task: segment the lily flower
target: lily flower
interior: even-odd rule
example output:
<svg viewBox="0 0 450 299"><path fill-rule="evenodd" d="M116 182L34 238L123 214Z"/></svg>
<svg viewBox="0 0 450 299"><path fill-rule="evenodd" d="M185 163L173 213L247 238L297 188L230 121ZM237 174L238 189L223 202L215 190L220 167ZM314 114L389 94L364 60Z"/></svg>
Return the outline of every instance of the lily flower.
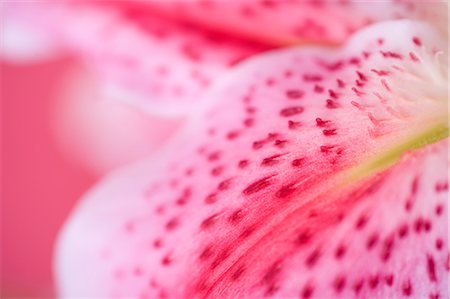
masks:
<svg viewBox="0 0 450 299"><path fill-rule="evenodd" d="M63 230L57 249L56 272L61 297L138 298L408 298L447 298L450 266L448 238L448 60L447 40L430 25L417 21L401 20L376 24L359 31L340 48L308 46L283 49L257 55L225 72L202 94L201 104L194 108L189 122L170 144L148 159L111 174L85 196Z"/></svg>
<svg viewBox="0 0 450 299"><path fill-rule="evenodd" d="M40 51L51 48L69 51L80 57L99 75L110 96L124 99L152 114L176 117L189 115L187 123L169 143L147 159L111 173L84 197L62 231L57 247L55 271L61 298L85 297L106 298L380 298L448 298L450 262L448 238L448 41L444 3L393 0L370 4L353 1L230 1L200 0L183 3L177 1L126 3L69 1L59 4L8 4L4 10L7 17L42 35Z"/></svg>

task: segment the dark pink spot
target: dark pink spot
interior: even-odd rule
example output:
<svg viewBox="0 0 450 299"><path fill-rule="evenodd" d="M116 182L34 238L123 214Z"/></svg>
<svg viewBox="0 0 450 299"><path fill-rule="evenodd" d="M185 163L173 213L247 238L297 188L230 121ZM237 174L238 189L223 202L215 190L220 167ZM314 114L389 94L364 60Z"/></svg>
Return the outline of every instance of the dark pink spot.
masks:
<svg viewBox="0 0 450 299"><path fill-rule="evenodd" d="M230 140L236 139L239 135L239 131L230 131L232 132L228 132L226 136L227 139Z"/></svg>
<svg viewBox="0 0 450 299"><path fill-rule="evenodd" d="M429 299L440 299L440 294L438 293L430 293L429 295Z"/></svg>
<svg viewBox="0 0 450 299"><path fill-rule="evenodd" d="M296 189L293 184L283 185L276 193L275 196L279 198L285 198L291 195Z"/></svg>
<svg viewBox="0 0 450 299"><path fill-rule="evenodd" d="M391 91L391 89L389 85L385 79L381 79L381 82L383 86L387 91Z"/></svg>
<svg viewBox="0 0 450 299"><path fill-rule="evenodd" d="M315 250L311 252L308 256L305 261L305 265L310 268L311 268L315 265L316 265L321 255L321 254L319 249L315 249Z"/></svg>
<svg viewBox="0 0 450 299"><path fill-rule="evenodd" d="M295 244L298 246L302 246L307 244L308 243L309 243L313 236L310 230L305 230L300 232L295 240Z"/></svg>
<svg viewBox="0 0 450 299"><path fill-rule="evenodd" d="M323 120L320 118L316 118L316 125L320 127L323 127L330 123L330 121L328 120Z"/></svg>
<svg viewBox="0 0 450 299"><path fill-rule="evenodd" d="M438 217L439 216L442 215L443 210L444 212L444 207L440 204L438 205L437 205L435 210L434 211Z"/></svg>
<svg viewBox="0 0 450 299"><path fill-rule="evenodd" d="M419 58L417 57L415 53L411 52L409 54L410 59L415 62L419 62Z"/></svg>
<svg viewBox="0 0 450 299"><path fill-rule="evenodd" d="M314 92L318 93L322 93L324 90L324 88L323 87L319 85L315 85L314 88Z"/></svg>
<svg viewBox="0 0 450 299"><path fill-rule="evenodd" d="M357 88L353 87L352 86L352 91L359 97L363 96L365 93L358 90Z"/></svg>
<svg viewBox="0 0 450 299"><path fill-rule="evenodd" d="M244 195L250 195L260 191L268 187L272 184L271 177L272 179L273 175L271 175L256 181L249 185L242 191Z"/></svg>
<svg viewBox="0 0 450 299"><path fill-rule="evenodd" d="M404 224L400 226L399 229L398 233L400 238L405 238L403 237L407 236L408 232L408 225L406 224Z"/></svg>
<svg viewBox="0 0 450 299"><path fill-rule="evenodd" d="M411 296L413 291L412 288L411 282L408 280L406 281L404 281L402 285L402 291L403 295L407 296Z"/></svg>
<svg viewBox="0 0 450 299"><path fill-rule="evenodd" d="M304 158L300 158L292 160L291 165L294 167L298 167L302 165L304 160Z"/></svg>
<svg viewBox="0 0 450 299"><path fill-rule="evenodd" d="M326 107L330 109L335 109L340 107L338 103L337 102L330 99L327 99L326 102Z"/></svg>
<svg viewBox="0 0 450 299"><path fill-rule="evenodd" d="M340 275L336 277L333 282L333 286L336 292L339 293L344 289L346 283L346 279L345 276L341 275Z"/></svg>
<svg viewBox="0 0 450 299"><path fill-rule="evenodd" d="M300 90L288 90L287 92L286 90L286 95L288 98L293 99L293 100L302 98L304 96L304 92Z"/></svg>
<svg viewBox="0 0 450 299"><path fill-rule="evenodd" d="M167 266L169 266L172 262L172 260L170 256L168 255L166 255L161 261L162 265Z"/></svg>
<svg viewBox="0 0 450 299"><path fill-rule="evenodd" d="M290 130L299 129L297 128L301 127L301 122L300 122L289 120L288 123L288 127Z"/></svg>
<svg viewBox="0 0 450 299"><path fill-rule="evenodd" d="M437 250L441 250L443 247L443 240L440 238L438 238L435 243L435 246Z"/></svg>
<svg viewBox="0 0 450 299"><path fill-rule="evenodd" d="M381 254L381 259L383 262L387 262L391 256L393 245L394 247L394 236L389 236L384 240L382 249Z"/></svg>
<svg viewBox="0 0 450 299"><path fill-rule="evenodd" d="M336 135L336 129L326 129L322 131L323 133L323 135L327 136Z"/></svg>
<svg viewBox="0 0 450 299"><path fill-rule="evenodd" d="M375 275L370 276L368 280L369 287L372 289L374 289L378 286L379 282L379 276L375 274Z"/></svg>
<svg viewBox="0 0 450 299"><path fill-rule="evenodd" d="M364 81L368 81L368 79L365 74L359 71L356 71L356 72L358 76L359 80Z"/></svg>
<svg viewBox="0 0 450 299"><path fill-rule="evenodd" d="M261 166L272 166L279 163L280 161L281 160L277 159L283 155L279 154L278 155L274 155L263 159L261 163Z"/></svg>
<svg viewBox="0 0 450 299"><path fill-rule="evenodd" d="M361 215L358 219L355 224L355 228L359 230L363 229L367 223L368 221L368 217L365 215Z"/></svg>
<svg viewBox="0 0 450 299"><path fill-rule="evenodd" d="M431 230L431 226L432 226L430 221L428 220L424 220L423 226L425 231L425 232L429 232Z"/></svg>
<svg viewBox="0 0 450 299"><path fill-rule="evenodd" d="M329 71L334 72L332 71L336 71L340 69L344 66L344 62L341 60L340 60L333 62L329 63L322 61L321 61L318 63Z"/></svg>
<svg viewBox="0 0 450 299"><path fill-rule="evenodd" d="M254 119L252 118L248 118L244 120L244 126L248 127L252 127L254 124Z"/></svg>
<svg viewBox="0 0 450 299"><path fill-rule="evenodd" d="M370 70L379 76L386 76L390 74L390 72L389 71L381 70L372 69Z"/></svg>
<svg viewBox="0 0 450 299"><path fill-rule="evenodd" d="M237 281L244 273L246 269L242 266L241 266L232 274L231 278L233 281Z"/></svg>
<svg viewBox="0 0 450 299"><path fill-rule="evenodd" d="M340 245L336 248L335 253L335 257L336 259L340 259L345 255L346 251L346 247L344 245Z"/></svg>
<svg viewBox="0 0 450 299"><path fill-rule="evenodd" d="M239 222L243 219L244 215L243 211L239 209L235 211L234 211L228 218L231 223L235 224Z"/></svg>
<svg viewBox="0 0 450 299"><path fill-rule="evenodd" d="M366 244L366 248L369 250L373 248L376 244L378 241L378 235L377 233L373 233L372 236L371 234L367 240Z"/></svg>
<svg viewBox="0 0 450 299"><path fill-rule="evenodd" d="M214 176L218 176L223 172L224 168L223 166L219 166L217 167L216 167L211 170L211 174Z"/></svg>
<svg viewBox="0 0 450 299"><path fill-rule="evenodd" d="M428 276L431 282L437 282L436 269L435 261L431 255L427 255L427 268Z"/></svg>
<svg viewBox="0 0 450 299"><path fill-rule="evenodd" d="M421 45L422 47L422 43L421 40L417 37L413 37L412 40L415 45L420 47Z"/></svg>
<svg viewBox="0 0 450 299"><path fill-rule="evenodd" d="M231 185L232 179L226 179L228 180L221 181L218 186L218 190L222 191L227 190L229 189Z"/></svg>
<svg viewBox="0 0 450 299"><path fill-rule="evenodd" d="M238 167L242 169L248 166L249 163L248 160L241 160L240 162L239 160Z"/></svg>
<svg viewBox="0 0 450 299"><path fill-rule="evenodd" d="M312 295L314 291L313 285L312 287L310 284L306 284L303 288L301 292L301 295L302 299L307 299L311 298Z"/></svg>
<svg viewBox="0 0 450 299"><path fill-rule="evenodd" d="M303 76L303 80L306 82L316 82L324 80L322 79L324 78L320 75L316 74L304 74Z"/></svg>
<svg viewBox="0 0 450 299"><path fill-rule="evenodd" d="M330 153L333 148L335 148L335 146L333 145L323 145L325 146L320 146L320 151L323 153Z"/></svg>
<svg viewBox="0 0 450 299"><path fill-rule="evenodd" d="M256 229L256 227L254 226L249 226L251 227L246 227L241 233L239 236L240 239L245 239L249 237L249 236L253 234Z"/></svg>
<svg viewBox="0 0 450 299"><path fill-rule="evenodd" d="M280 148L284 148L288 142L288 140L282 140L278 139L280 140L275 140L274 145L275 147Z"/></svg>
<svg viewBox="0 0 450 299"><path fill-rule="evenodd" d="M365 107L358 103L354 101L351 101L351 104L361 111L365 111L366 109Z"/></svg>
<svg viewBox="0 0 450 299"><path fill-rule="evenodd" d="M417 233L420 233L424 227L424 220L420 217L419 217L415 220L414 224L414 228Z"/></svg>
<svg viewBox="0 0 450 299"><path fill-rule="evenodd" d="M357 57L353 57L349 59L349 63L355 65L359 65L361 62L359 58Z"/></svg>
<svg viewBox="0 0 450 299"><path fill-rule="evenodd" d="M211 228L216 222L218 217L218 214L214 214L203 220L200 226L200 227L202 230Z"/></svg>
<svg viewBox="0 0 450 299"><path fill-rule="evenodd" d="M334 99L338 99L339 97L338 95L334 90L330 89L329 91L328 89L329 96Z"/></svg>
<svg viewBox="0 0 450 299"><path fill-rule="evenodd" d="M155 241L154 239L153 246L156 248L161 248L162 246L162 240L160 239L156 239Z"/></svg>
<svg viewBox="0 0 450 299"><path fill-rule="evenodd" d="M403 59L403 56L400 54L395 52L389 51L380 51L380 53L381 53L383 57L388 58L399 59Z"/></svg>
<svg viewBox="0 0 450 299"><path fill-rule="evenodd" d="M169 231L171 231L175 229L179 226L179 222L178 218L174 217L176 218L173 218L166 223L166 229Z"/></svg>
<svg viewBox="0 0 450 299"><path fill-rule="evenodd" d="M208 195L207 195L204 201L205 201L206 204L212 204L216 202L218 200L217 195L216 193L212 193Z"/></svg>
<svg viewBox="0 0 450 299"><path fill-rule="evenodd" d="M302 113L304 110L304 108L300 106L291 106L293 107L288 107L283 109L280 111L280 115L284 117L288 117Z"/></svg>
<svg viewBox="0 0 450 299"><path fill-rule="evenodd" d="M356 281L353 285L353 289L355 293L355 294L359 294L360 293L362 289L364 284L364 280L362 279L360 279Z"/></svg>
<svg viewBox="0 0 450 299"><path fill-rule="evenodd" d="M214 253L214 252L211 245L208 245L207 247L202 250L199 256L199 259L202 260L206 260L210 258Z"/></svg>
<svg viewBox="0 0 450 299"><path fill-rule="evenodd" d="M214 161L219 160L221 156L221 152L220 151L216 151L212 153L208 156L208 160L210 161Z"/></svg>
<svg viewBox="0 0 450 299"><path fill-rule="evenodd" d="M230 252L228 248L226 248L222 250L212 262L210 266L212 268L210 269L214 269L218 266L224 261L227 259L230 254Z"/></svg>
<svg viewBox="0 0 450 299"><path fill-rule="evenodd" d="M356 85L359 87L363 87L365 85L362 81L358 80L355 80Z"/></svg>
<svg viewBox="0 0 450 299"><path fill-rule="evenodd" d="M267 141L255 141L254 143L253 141L252 148L256 150L262 148L266 142Z"/></svg>
<svg viewBox="0 0 450 299"><path fill-rule="evenodd" d="M411 199L407 199L409 200L406 200L405 205L405 210L409 212L410 211L412 210L413 204L412 200Z"/></svg>
<svg viewBox="0 0 450 299"><path fill-rule="evenodd" d="M394 279L394 275L393 274L389 274L385 276L385 281L388 286L392 286L393 284Z"/></svg>
<svg viewBox="0 0 450 299"><path fill-rule="evenodd" d="M246 110L247 113L250 114L254 114L256 112L256 108L254 107L247 107Z"/></svg>

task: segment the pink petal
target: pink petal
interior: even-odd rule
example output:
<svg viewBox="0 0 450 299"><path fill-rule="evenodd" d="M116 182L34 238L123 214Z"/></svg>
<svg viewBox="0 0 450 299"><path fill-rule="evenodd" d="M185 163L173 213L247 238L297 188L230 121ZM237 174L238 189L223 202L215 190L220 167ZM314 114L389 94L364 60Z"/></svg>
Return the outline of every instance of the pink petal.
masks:
<svg viewBox="0 0 450 299"><path fill-rule="evenodd" d="M276 44L287 44L305 41L321 43L341 43L355 31L371 23L402 18L410 18L415 17L437 23L446 29L446 8L444 3L439 1L393 0L371 2L350 0L328 1L321 0L307 1L246 0L242 1L204 0L180 1L158 1L148 0L143 2L162 14L187 21L217 30L243 36L251 39Z"/></svg>
<svg viewBox="0 0 450 299"><path fill-rule="evenodd" d="M130 8L117 9L84 4L39 3L9 4L8 9L10 20L27 25L42 34L47 33L47 38L57 41L68 50L82 57L103 78L108 94L121 98L126 97L135 104L154 114L179 115L186 113L199 101L203 90L212 83L217 76L242 59L262 50L262 46L257 46L243 41L214 34L189 26L168 21L142 10Z"/></svg>
<svg viewBox="0 0 450 299"><path fill-rule="evenodd" d="M434 292L447 295L448 255L445 217L447 181L447 146L440 144L414 154L406 154L397 165L389 169L406 151L446 137L448 133L447 114L447 64L438 57L446 57L446 44L429 26L401 20L374 26L355 35L343 49L295 48L259 56L232 71L209 92L210 107L200 111L181 136L158 157L111 176L90 193L69 222L60 241L57 267L61 294L65 296L85 296L151 298L191 298L196 297L227 298L259 298L265 295L289 297L396 298L415 296L420 299ZM421 216L420 231L412 232L402 241L396 235L391 243L389 238L406 222L410 231ZM364 247L374 233L380 241L372 251ZM353 292L354 284L363 278L364 288ZM377 275L379 279L376 285L367 279ZM345 247L340 254L335 253L339 244ZM442 241L442 249L435 248L438 238Z"/></svg>

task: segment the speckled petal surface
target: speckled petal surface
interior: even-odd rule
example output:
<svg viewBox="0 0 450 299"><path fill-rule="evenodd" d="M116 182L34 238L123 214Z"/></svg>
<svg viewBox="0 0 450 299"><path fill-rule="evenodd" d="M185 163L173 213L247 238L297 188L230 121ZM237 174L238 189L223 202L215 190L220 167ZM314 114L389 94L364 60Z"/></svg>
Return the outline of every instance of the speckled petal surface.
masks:
<svg viewBox="0 0 450 299"><path fill-rule="evenodd" d="M447 144L442 142L414 152L408 152L448 137L446 43L430 26L421 23L398 21L376 25L359 32L342 49L295 48L263 54L239 66L215 84L206 96L208 100L181 134L155 158L113 174L89 193L71 218L62 234L58 248L57 273L62 297L95 296L114 298L258 298L265 296L307 298L419 298L448 295L447 192Z"/></svg>

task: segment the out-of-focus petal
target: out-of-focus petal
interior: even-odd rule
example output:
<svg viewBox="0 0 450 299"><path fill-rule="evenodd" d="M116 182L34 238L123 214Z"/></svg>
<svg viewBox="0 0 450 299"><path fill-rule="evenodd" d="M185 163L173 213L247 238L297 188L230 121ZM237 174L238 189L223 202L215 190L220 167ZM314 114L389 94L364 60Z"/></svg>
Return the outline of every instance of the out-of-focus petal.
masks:
<svg viewBox="0 0 450 299"><path fill-rule="evenodd" d="M180 118L164 118L147 115L135 107L131 106L124 101L111 101L100 89L100 82L90 72L78 65L72 65L72 69L67 71L57 96L56 105L53 110L53 129L59 145L64 153L73 160L96 175L102 175L116 168L138 160L153 153L182 126L184 120Z"/></svg>
<svg viewBox="0 0 450 299"><path fill-rule="evenodd" d="M375 22L404 18L412 18L425 19L447 30L447 9L445 1L429 1L404 0L370 1L344 0L333 1L315 0L284 1L264 0L227 1L219 0L164 1L144 0L148 6L164 15L201 25L213 29L276 45L304 42L310 42L332 44L341 43L356 30Z"/></svg>
<svg viewBox="0 0 450 299"><path fill-rule="evenodd" d="M376 25L354 36L344 49L295 48L263 55L243 64L220 81L208 94L211 106L200 111L180 136L157 157L111 176L88 194L67 225L59 242L57 264L60 291L63 297L89 296L115 298L259 298L263 296L337 298L424 298L435 294L444 297L448 294L448 223L444 216L447 211L447 145L443 143L405 155L407 151L432 143L448 135L446 43L427 25L406 21Z"/></svg>
<svg viewBox="0 0 450 299"><path fill-rule="evenodd" d="M0 58L3 60L19 64L30 63L55 57L55 56L59 55L59 49L54 40L45 33L38 30L34 30L31 26L27 25L13 17L11 14L6 13L4 7L0 7L0 17L2 20L0 54Z"/></svg>
<svg viewBox="0 0 450 299"><path fill-rule="evenodd" d="M154 114L172 115L183 115L199 102L203 90L211 84L217 76L242 59L262 50L262 47L221 35L212 34L197 28L165 20L144 10L136 9L119 9L109 6L98 6L81 3L29 3L11 4L6 7L6 11L12 21L22 22L23 27L27 25L68 50L80 56L100 75L109 94L137 105Z"/></svg>

